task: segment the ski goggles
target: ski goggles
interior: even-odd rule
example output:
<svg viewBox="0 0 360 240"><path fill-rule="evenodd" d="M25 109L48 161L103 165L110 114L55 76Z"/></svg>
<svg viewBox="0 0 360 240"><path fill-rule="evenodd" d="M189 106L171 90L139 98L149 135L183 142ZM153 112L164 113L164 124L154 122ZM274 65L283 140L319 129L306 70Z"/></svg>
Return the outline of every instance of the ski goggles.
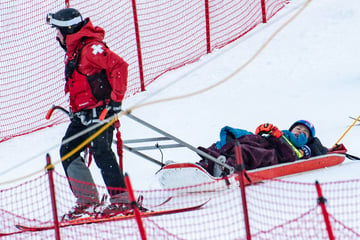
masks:
<svg viewBox="0 0 360 240"><path fill-rule="evenodd" d="M48 13L46 17L46 23L52 26L53 27L67 27L75 25L82 22L83 21L82 16L79 16L69 20L59 20L54 18L54 15L56 15L52 13Z"/></svg>

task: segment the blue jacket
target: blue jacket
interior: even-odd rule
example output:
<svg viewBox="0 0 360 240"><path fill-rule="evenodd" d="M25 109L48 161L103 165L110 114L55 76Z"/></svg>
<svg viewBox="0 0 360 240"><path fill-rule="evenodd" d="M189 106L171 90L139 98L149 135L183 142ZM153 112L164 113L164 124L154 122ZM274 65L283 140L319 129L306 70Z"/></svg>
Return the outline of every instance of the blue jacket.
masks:
<svg viewBox="0 0 360 240"><path fill-rule="evenodd" d="M238 138L245 135L249 135L253 134L253 133L243 129L234 128L227 126L226 126L221 129L220 134L220 141L216 141L216 147L219 149L226 144L228 135L232 135L234 138ZM287 130L282 130L283 134L284 132L285 137L289 139L295 147L300 148L304 146L307 142L308 140L305 134L300 134L297 138L294 134Z"/></svg>

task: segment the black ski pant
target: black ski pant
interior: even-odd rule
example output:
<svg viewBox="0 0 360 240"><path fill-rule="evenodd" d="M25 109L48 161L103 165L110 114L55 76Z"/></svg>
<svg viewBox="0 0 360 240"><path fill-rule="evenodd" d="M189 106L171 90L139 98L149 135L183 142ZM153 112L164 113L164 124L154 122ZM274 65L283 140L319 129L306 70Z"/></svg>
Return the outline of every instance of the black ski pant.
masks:
<svg viewBox="0 0 360 240"><path fill-rule="evenodd" d="M119 166L114 153L111 148L113 137L114 126L110 126L90 143L90 149L94 157L97 166L100 170L104 181L107 187L108 193L113 196L123 192L126 187L123 174ZM74 194L78 199L78 203L98 202L98 194L90 172L83 159L80 154L85 149L81 149L64 161L62 163L66 174L69 179L70 186ZM84 126L78 117L74 116L71 121L63 138L63 144L61 145L60 152L61 158L85 141L88 137L95 133L100 127L94 129L80 136L69 142L64 142L67 138L77 135L95 124L85 125Z"/></svg>

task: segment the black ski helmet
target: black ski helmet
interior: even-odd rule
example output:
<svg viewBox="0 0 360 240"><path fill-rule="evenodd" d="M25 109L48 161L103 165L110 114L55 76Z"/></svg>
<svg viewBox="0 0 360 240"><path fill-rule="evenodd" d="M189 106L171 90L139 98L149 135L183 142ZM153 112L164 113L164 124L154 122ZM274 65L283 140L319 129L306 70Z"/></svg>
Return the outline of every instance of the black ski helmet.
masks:
<svg viewBox="0 0 360 240"><path fill-rule="evenodd" d="M79 31L82 27L84 23L83 19L79 11L73 8L66 8L61 10L60 10L54 14L50 13L48 14L46 19L47 23L54 27L58 28L65 39L66 35L75 33Z"/></svg>

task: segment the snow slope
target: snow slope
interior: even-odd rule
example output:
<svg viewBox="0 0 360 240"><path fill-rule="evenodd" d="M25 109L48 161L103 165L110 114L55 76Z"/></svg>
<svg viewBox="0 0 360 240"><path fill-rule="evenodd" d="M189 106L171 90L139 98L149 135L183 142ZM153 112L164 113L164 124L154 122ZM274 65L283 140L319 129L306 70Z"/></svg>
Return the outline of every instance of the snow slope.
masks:
<svg viewBox="0 0 360 240"><path fill-rule="evenodd" d="M292 0L285 8L269 22L261 25L239 40L206 56L200 61L163 75L144 92L124 101L123 105L124 109L134 108L132 114L195 146L208 146L219 139L219 130L225 125L254 131L259 124L266 122L274 123L281 129L286 129L297 119L307 119L315 125L317 134L325 145L330 146L336 142L353 121L348 116L357 117L359 113L357 94L360 86L360 5L358 0L320 0L312 1L297 18L290 21L307 1L303 0ZM23 177L42 170L45 165L45 154L50 153L54 161L59 161L59 144L67 126L63 124L50 129L46 129L30 135L16 138L0 144L0 151L3 168L0 172L1 189L5 187L8 181ZM130 175L134 189L144 189L157 187L157 182L154 176L159 166L125 151L125 171ZM346 160L343 165L287 178L295 181L320 182L359 178L360 162ZM121 128L123 139L141 138L159 136L124 116L121 120ZM184 149L164 150L164 161L171 160L178 162L195 162L200 159L197 155ZM360 149L358 139L360 127L356 126L342 140L350 154L360 156ZM195 95L170 101L161 101L155 104L148 104L153 101L187 95L207 88L221 81L224 83ZM94 163L91 167L98 184L102 181ZM160 159L162 154L158 151L150 152L155 158ZM56 170L62 172L61 164L56 164Z"/></svg>

